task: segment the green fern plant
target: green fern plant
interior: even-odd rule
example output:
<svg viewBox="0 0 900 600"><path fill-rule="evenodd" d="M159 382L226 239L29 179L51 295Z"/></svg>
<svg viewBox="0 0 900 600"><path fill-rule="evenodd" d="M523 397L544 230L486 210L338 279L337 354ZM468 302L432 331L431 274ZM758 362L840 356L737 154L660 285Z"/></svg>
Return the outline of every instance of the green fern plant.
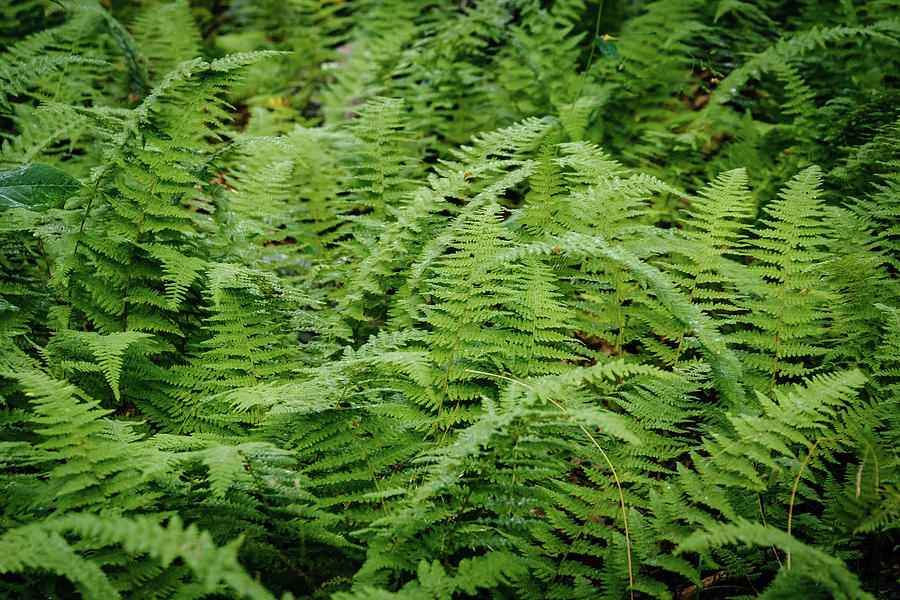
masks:
<svg viewBox="0 0 900 600"><path fill-rule="evenodd" d="M132 24L135 42L146 59L148 75L153 83L157 83L166 75L182 63L202 56L200 35L196 29L189 3L177 0L173 2L157 3L146 7L137 15ZM175 36L168 24L176 21L181 24Z"/></svg>
<svg viewBox="0 0 900 600"><path fill-rule="evenodd" d="M664 263L667 270L692 301L698 304L707 314L720 316L741 311L741 297L737 290L737 282L746 277L728 254L739 252L742 245L743 236L741 229L751 214L750 194L745 170L737 169L722 174L692 199L685 226L686 238L682 247L675 249ZM675 323L664 321L670 317L665 311L651 310L648 324L654 333L665 337L666 342L659 342L656 337L645 337L641 342L661 360L675 368L685 355L690 353L688 346L688 333Z"/></svg>
<svg viewBox="0 0 900 600"><path fill-rule="evenodd" d="M18 528L3 535L0 542L7 550L0 572L8 573L38 568L59 574L71 580L86 599L121 598L115 586L96 565L79 556L62 534L74 534L88 541L96 548L114 545L122 547L122 551L135 556L146 554L165 568L171 566L177 557L184 562L181 578L167 582L170 586L177 582L190 594L208 594L230 588L240 597L262 600L270 600L273 596L246 574L236 559L237 543L219 548L211 540L209 535L190 526L184 527L178 517L173 517L164 527L156 519L147 517L130 519L122 517L83 515L68 516ZM146 582L159 585L159 580Z"/></svg>
<svg viewBox="0 0 900 600"><path fill-rule="evenodd" d="M896 7L889 2L629 2L497 0L427 4L401 0L279 0L38 3L0 0L0 579L0 596L29 598L606 598L888 598L900 511L897 211Z"/></svg>
<svg viewBox="0 0 900 600"><path fill-rule="evenodd" d="M209 306L208 326L209 338L200 342L197 354L189 364L175 366L169 379L174 387L171 426L179 432L202 430L211 426L227 427L239 421L231 413L230 406L217 401L216 396L233 389L255 386L278 379L279 375L290 371L295 352L291 350L290 327L290 307L298 302L271 274L229 264L210 265L206 275L209 287L205 293ZM258 410L252 421L258 421L261 415Z"/></svg>
<svg viewBox="0 0 900 600"><path fill-rule="evenodd" d="M754 259L750 267L763 281L746 287L747 298L741 305L747 312L736 319L744 325L734 336L744 346L743 359L769 381L769 393L781 382L814 373L825 350L818 341L823 339L824 306L831 296L828 287L814 271L826 255L822 249L826 232L823 226L825 213L821 198L821 169L810 167L794 177L785 187L780 197L763 209L768 218L764 218L753 242L754 248L747 253Z"/></svg>

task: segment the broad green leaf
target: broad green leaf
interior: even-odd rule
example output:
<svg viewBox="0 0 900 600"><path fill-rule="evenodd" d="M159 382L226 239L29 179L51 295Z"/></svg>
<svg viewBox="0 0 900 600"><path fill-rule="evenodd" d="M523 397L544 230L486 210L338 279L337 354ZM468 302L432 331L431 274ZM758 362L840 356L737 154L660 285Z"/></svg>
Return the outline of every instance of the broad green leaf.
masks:
<svg viewBox="0 0 900 600"><path fill-rule="evenodd" d="M15 207L22 207L32 210L41 211L60 206L80 188L81 184L73 177L66 172L50 165L39 163L32 163L21 167L0 171L0 212Z"/></svg>
<svg viewBox="0 0 900 600"><path fill-rule="evenodd" d="M620 57L618 53L617 48L614 42L608 39L597 39L597 46L602 55L612 58L614 60L618 61Z"/></svg>

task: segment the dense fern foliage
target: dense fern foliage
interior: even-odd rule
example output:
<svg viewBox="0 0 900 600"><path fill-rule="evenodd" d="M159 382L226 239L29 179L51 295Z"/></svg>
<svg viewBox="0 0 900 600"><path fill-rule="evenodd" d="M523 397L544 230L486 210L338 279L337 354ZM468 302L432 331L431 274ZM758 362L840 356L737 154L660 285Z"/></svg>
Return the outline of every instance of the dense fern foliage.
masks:
<svg viewBox="0 0 900 600"><path fill-rule="evenodd" d="M848 1L342 0L0 0L0 598L313 599L883 599L900 597L900 8L892 0Z"/></svg>

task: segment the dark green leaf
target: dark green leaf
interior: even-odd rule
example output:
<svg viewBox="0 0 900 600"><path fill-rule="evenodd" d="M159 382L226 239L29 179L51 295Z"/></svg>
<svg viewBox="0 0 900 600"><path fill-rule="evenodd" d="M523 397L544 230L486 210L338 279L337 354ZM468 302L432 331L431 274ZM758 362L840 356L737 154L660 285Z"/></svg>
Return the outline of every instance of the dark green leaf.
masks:
<svg viewBox="0 0 900 600"><path fill-rule="evenodd" d="M598 39L597 44L599 50L603 55L611 58L615 60L619 60L619 55L616 46L614 42L610 40Z"/></svg>
<svg viewBox="0 0 900 600"><path fill-rule="evenodd" d="M15 207L23 207L33 210L41 211L61 205L82 186L77 180L66 172L50 165L38 163L33 163L21 167L0 171L0 211Z"/></svg>

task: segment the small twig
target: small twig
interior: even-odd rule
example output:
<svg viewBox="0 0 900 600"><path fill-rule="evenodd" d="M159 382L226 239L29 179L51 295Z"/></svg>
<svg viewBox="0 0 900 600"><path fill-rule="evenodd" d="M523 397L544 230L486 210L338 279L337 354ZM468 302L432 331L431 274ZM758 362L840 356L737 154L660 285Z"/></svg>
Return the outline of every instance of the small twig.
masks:
<svg viewBox="0 0 900 600"><path fill-rule="evenodd" d="M692 600L698 596L699 590L704 589L713 584L727 577L727 573L724 571L717 571L719 572L701 579L699 587L697 584L693 584L680 591L678 595L679 600Z"/></svg>

